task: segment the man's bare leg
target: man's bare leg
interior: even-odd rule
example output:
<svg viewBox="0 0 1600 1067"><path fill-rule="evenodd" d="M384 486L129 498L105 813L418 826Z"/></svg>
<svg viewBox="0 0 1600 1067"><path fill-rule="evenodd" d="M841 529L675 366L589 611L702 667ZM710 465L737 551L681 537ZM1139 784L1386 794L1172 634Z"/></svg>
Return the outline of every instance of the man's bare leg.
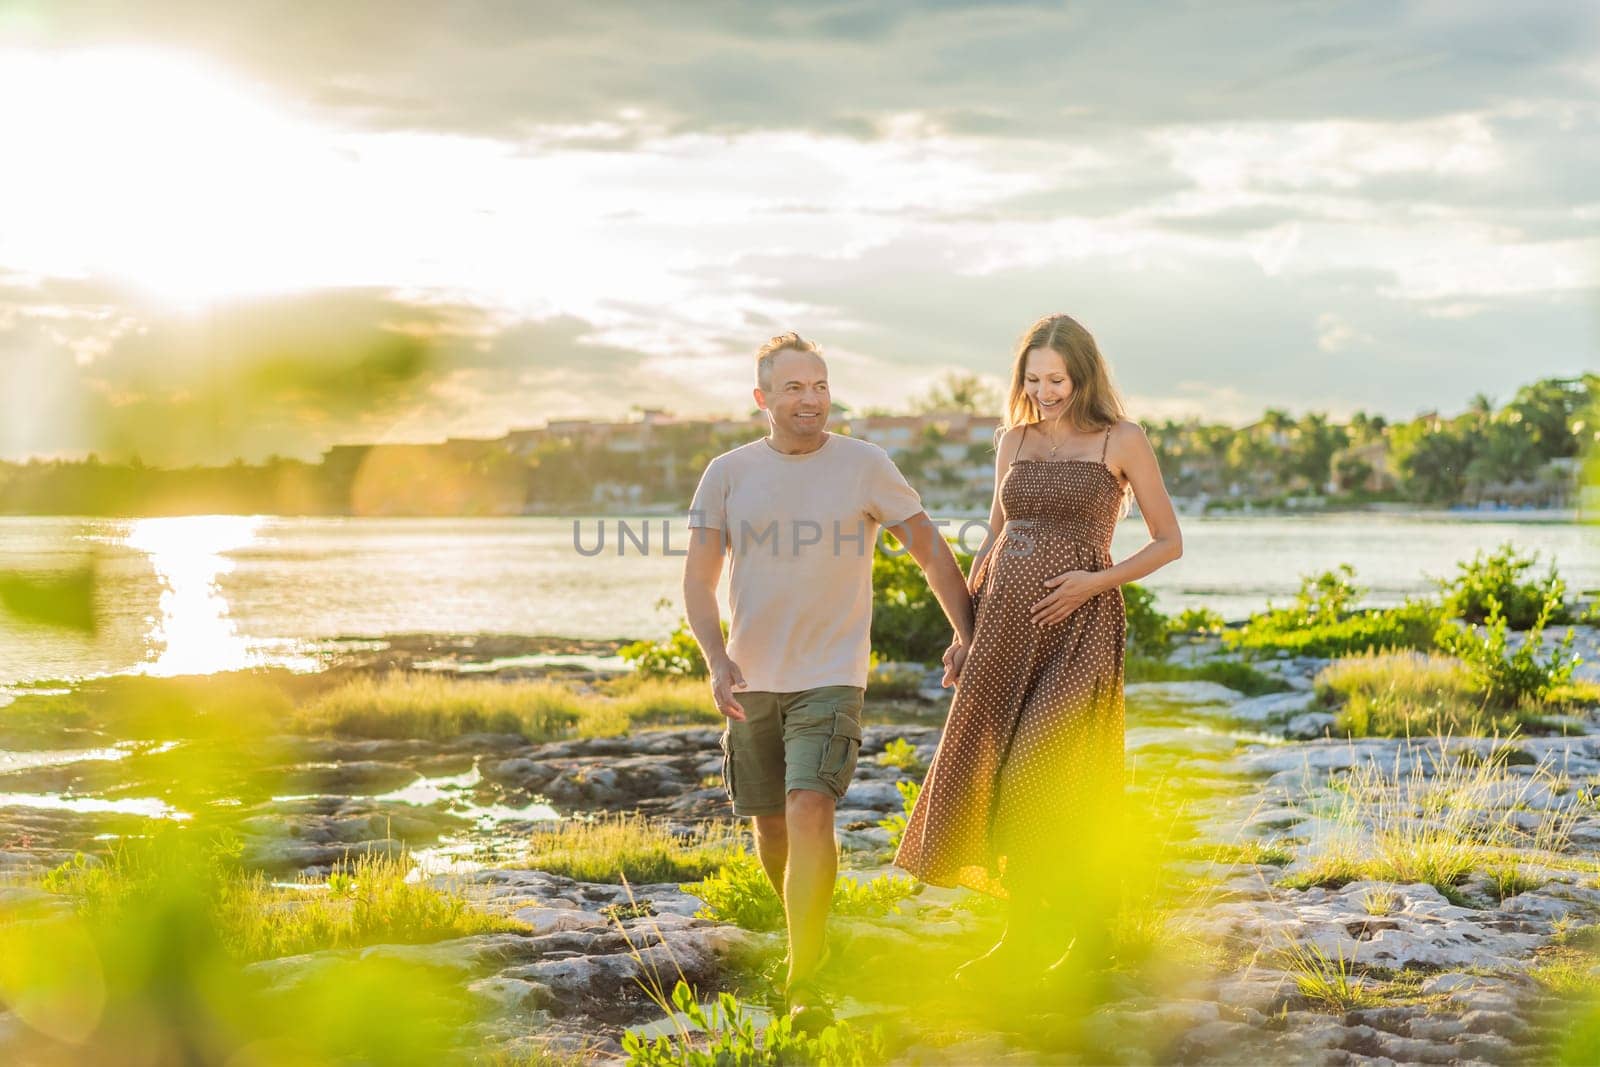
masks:
<svg viewBox="0 0 1600 1067"><path fill-rule="evenodd" d="M789 843L786 812L771 815L753 816L752 821L758 855L768 877L781 900L785 898L785 876L788 859Z"/></svg>
<svg viewBox="0 0 1600 1067"><path fill-rule="evenodd" d="M837 846L834 829L835 801L831 795L810 790L796 789L788 792L786 814L789 843L785 899L790 941L790 983L812 975L823 949L828 912L831 905L837 871Z"/></svg>

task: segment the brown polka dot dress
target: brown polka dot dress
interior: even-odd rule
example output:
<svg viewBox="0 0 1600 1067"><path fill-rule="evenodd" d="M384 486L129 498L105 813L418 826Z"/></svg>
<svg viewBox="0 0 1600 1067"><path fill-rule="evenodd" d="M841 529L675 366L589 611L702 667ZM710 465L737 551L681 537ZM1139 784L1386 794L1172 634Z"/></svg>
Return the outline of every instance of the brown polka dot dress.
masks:
<svg viewBox="0 0 1600 1067"><path fill-rule="evenodd" d="M1119 800L1123 781L1125 608L1119 587L1089 598L1062 621L1043 627L1031 621L1033 605L1050 591L1042 582L1070 570L1098 571L1111 565L1110 546L1124 496L1122 483L1103 462L1108 429L1099 460L1017 460L1006 470L1000 491L1006 521L996 544L979 565L973 640L958 682L943 735L895 859L896 865L937 886L963 885L1004 897L1008 864L1072 863L1073 843L1087 819L1100 821Z"/></svg>

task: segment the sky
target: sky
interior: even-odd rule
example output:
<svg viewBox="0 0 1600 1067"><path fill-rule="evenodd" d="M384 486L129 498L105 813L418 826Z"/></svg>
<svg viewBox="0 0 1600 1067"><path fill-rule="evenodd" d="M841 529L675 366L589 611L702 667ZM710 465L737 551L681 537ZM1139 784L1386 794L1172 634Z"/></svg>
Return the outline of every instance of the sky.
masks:
<svg viewBox="0 0 1600 1067"><path fill-rule="evenodd" d="M563 417L624 417L644 406L687 415L748 412L756 346L790 328L823 344L836 400L898 409L950 370L1004 379L1017 335L1039 315L1066 311L1093 331L1135 418L1250 423L1268 406L1299 413L1460 411L1479 392L1502 404L1525 382L1600 367L1600 8L1591 0L1496 2L918 3L341 3L0 0L0 458L133 453L158 464L317 455L333 443L489 437Z"/></svg>

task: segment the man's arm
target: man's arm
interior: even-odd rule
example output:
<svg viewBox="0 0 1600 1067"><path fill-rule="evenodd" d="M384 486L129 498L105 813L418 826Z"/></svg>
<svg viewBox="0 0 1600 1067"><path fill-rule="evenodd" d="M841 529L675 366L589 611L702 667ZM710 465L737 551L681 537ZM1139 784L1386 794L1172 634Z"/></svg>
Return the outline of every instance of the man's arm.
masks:
<svg viewBox="0 0 1600 1067"><path fill-rule="evenodd" d="M717 593L726 554L724 531L713 527L696 527L691 530L689 547L686 555L682 588L685 613L691 630L708 664L714 702L719 712L730 719L745 720L742 707L733 696L733 689L746 687L742 673L728 656L722 632Z"/></svg>
<svg viewBox="0 0 1600 1067"><path fill-rule="evenodd" d="M970 643L973 623L971 596L966 581L947 542L924 510L889 529L905 545L924 572L931 589L951 624L960 643L964 645Z"/></svg>

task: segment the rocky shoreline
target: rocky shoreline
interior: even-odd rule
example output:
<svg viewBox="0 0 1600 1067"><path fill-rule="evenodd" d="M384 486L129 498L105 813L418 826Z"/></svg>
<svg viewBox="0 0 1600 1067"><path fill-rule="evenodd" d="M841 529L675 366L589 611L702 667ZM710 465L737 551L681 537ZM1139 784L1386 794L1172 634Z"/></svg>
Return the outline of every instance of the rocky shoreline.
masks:
<svg viewBox="0 0 1600 1067"><path fill-rule="evenodd" d="M1162 920L1209 960L1175 975L1122 974L1114 995L1083 1024L1093 1046L1121 1063L1523 1063L1549 1039L1573 1004L1540 975L1551 954L1600 919L1600 737L1587 720L1567 721L1564 735L1412 741L1325 738L1332 717L1313 706L1311 679L1324 661L1278 659L1261 665L1288 684L1286 691L1251 698L1209 681L1130 683L1127 755L1136 781L1182 780L1195 835L1170 862L1201 889ZM583 882L516 864L518 844L554 817L597 812L642 812L679 835L732 817L720 786L716 729L686 728L533 745L514 735L471 734L444 741L275 737L274 795L242 800L232 820L247 863L276 877L323 876L350 853L410 854L422 863L417 876L462 892L476 908L526 923L526 932L482 934L423 945L380 945L267 959L249 969L271 988L290 988L334 959L398 958L436 969L468 990L485 1015L465 1047L581 1049L600 1060L620 1056L623 1031L658 1024L662 1014L638 982L680 971L706 996L724 988L748 993L750 968L782 953L779 937L695 916L703 902L674 883L630 886ZM161 753L144 748L110 758L105 750L0 764L0 904L52 904L27 878L95 846L96 835L139 832L149 813L115 808L117 801L160 798ZM889 831L878 824L901 810L900 780L916 775L877 758L902 739L925 766L940 734L926 719L867 726L856 780L836 816L847 878L868 879L888 871ZM1453 827L1491 827L1496 866L1474 868L1444 890L1423 880L1316 878L1343 833L1356 848L1443 819ZM961 942L998 921L959 892L925 887L894 915L834 921L835 952L857 957ZM1048 1058L1021 1029L977 1028L930 1043L866 990L846 990L845 1016L894 1028L901 1060L920 1063L1035 1062ZM28 796L99 798L113 810L26 802ZM0 1044L20 1024L0 1013ZM1581 956L1578 975L1593 980L1594 956ZM1429 812L1430 788L1452 807Z"/></svg>

